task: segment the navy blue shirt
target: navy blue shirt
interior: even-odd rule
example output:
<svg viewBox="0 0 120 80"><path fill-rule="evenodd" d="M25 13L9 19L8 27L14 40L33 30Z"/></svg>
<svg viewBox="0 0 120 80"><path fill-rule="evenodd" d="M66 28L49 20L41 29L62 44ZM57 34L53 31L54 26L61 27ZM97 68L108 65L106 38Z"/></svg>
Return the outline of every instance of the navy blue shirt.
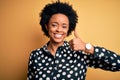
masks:
<svg viewBox="0 0 120 80"><path fill-rule="evenodd" d="M104 69L102 70L119 71L120 69L120 56L113 52L104 48L100 47L94 47L94 54L85 53L82 51L73 51L70 47L67 41L64 41L64 44L57 49L55 56L51 55L47 48L47 44L42 47L42 48L32 51L32 54L31 52L28 66L28 72L27 79L30 80L85 80L86 72L88 67L99 68Z"/></svg>

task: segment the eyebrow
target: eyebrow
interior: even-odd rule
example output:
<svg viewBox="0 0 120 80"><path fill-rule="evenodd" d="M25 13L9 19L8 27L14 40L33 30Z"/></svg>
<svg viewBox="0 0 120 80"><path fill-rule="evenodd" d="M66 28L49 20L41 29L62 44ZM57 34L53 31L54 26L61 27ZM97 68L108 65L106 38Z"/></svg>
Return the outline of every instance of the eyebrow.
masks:
<svg viewBox="0 0 120 80"><path fill-rule="evenodd" d="M68 25L70 24L64 23L61 24L64 25ZM58 22L52 22L50 23L54 23L58 24Z"/></svg>

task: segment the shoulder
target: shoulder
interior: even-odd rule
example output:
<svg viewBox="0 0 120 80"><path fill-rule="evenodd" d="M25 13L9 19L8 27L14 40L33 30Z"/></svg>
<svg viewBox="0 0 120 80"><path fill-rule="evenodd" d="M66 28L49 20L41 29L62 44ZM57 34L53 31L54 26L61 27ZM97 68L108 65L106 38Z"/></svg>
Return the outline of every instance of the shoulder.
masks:
<svg viewBox="0 0 120 80"><path fill-rule="evenodd" d="M37 55L42 53L42 52L47 50L47 44L49 43L47 43L40 48L35 49L31 51L31 54L36 54Z"/></svg>
<svg viewBox="0 0 120 80"><path fill-rule="evenodd" d="M31 57L35 57L41 55L43 51L43 47L40 48L36 49L35 49L31 51L30 56Z"/></svg>

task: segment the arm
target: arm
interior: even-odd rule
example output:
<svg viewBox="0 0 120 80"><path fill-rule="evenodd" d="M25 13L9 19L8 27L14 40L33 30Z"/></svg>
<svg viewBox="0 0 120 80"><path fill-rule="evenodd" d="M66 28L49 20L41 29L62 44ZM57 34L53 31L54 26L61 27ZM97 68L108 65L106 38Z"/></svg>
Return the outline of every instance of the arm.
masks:
<svg viewBox="0 0 120 80"><path fill-rule="evenodd" d="M28 71L27 76L27 80L34 80L34 76L35 72L33 65L34 67L34 61L35 57L34 59L35 55L32 53L34 53L33 51L30 55L28 65Z"/></svg>
<svg viewBox="0 0 120 80"><path fill-rule="evenodd" d="M82 51L86 53L87 57L86 64L87 62L88 66L96 68L99 68L107 70L115 71L119 71L120 69L120 55L118 55L115 53L111 51L101 47L95 47L91 45L91 48L90 49L86 49L86 43L83 41L81 39L76 31L76 30L75 28L74 33L75 38L70 40L69 43L71 48L76 51Z"/></svg>
<svg viewBox="0 0 120 80"><path fill-rule="evenodd" d="M101 47L94 47L94 53L92 54L88 54L88 60L86 61L88 64L88 66L96 68L100 68L105 70L116 71L120 71L120 55L118 55L115 53L111 51Z"/></svg>

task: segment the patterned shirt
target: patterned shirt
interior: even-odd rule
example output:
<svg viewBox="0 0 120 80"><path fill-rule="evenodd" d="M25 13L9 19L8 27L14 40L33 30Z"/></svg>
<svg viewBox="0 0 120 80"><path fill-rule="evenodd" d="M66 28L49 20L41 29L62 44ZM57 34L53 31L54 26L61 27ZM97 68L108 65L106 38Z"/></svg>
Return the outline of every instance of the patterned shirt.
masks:
<svg viewBox="0 0 120 80"><path fill-rule="evenodd" d="M27 79L30 80L85 80L86 72L88 67L99 68L104 69L102 70L119 71L120 69L120 56L113 52L104 48L100 47L94 47L94 54L87 54L82 51L73 51L70 47L67 41L64 41L64 44L57 49L55 56L51 55L52 54L48 51L47 46L49 44L44 45L42 48L32 51L32 54L31 52L28 66L28 72Z"/></svg>

